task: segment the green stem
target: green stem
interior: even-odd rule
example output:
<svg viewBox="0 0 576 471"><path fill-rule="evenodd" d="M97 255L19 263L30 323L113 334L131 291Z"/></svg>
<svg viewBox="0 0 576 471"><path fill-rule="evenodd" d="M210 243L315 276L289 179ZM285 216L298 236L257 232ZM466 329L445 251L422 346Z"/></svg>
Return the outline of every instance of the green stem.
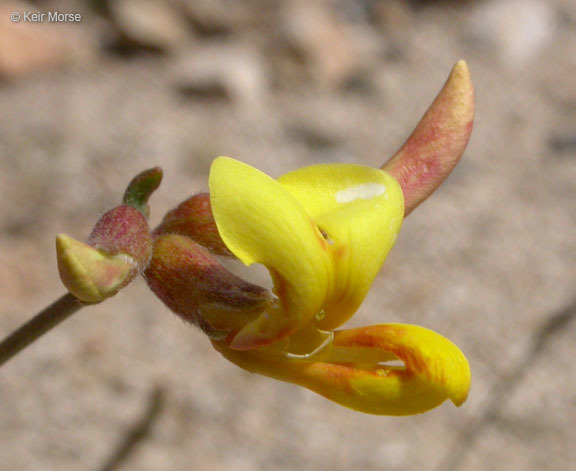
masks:
<svg viewBox="0 0 576 471"><path fill-rule="evenodd" d="M39 313L11 334L0 343L0 366L54 327L55 327L85 305L70 293L67 293Z"/></svg>

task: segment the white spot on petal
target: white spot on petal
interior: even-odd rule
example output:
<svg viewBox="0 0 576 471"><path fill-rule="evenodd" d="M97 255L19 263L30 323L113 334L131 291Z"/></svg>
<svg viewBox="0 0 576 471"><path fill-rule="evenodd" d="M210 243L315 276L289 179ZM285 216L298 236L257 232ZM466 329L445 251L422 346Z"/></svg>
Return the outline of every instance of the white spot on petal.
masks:
<svg viewBox="0 0 576 471"><path fill-rule="evenodd" d="M338 203L348 203L360 199L368 200L376 196L383 195L386 191L386 186L379 183L367 183L354 186L338 191L335 196Z"/></svg>

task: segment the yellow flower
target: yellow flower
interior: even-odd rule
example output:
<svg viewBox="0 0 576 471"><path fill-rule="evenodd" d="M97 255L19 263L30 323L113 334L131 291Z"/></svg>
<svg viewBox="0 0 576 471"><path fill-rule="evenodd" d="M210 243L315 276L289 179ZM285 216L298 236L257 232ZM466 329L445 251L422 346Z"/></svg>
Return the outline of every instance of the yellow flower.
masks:
<svg viewBox="0 0 576 471"><path fill-rule="evenodd" d="M458 406L466 400L470 384L470 368L464 355L453 343L435 332L414 325L386 324L335 331L357 311L396 239L403 218L434 192L457 164L467 144L473 126L474 92L466 62L458 61L446 83L405 144L379 169L347 164L316 165L291 172L275 180L248 165L226 157L215 159L210 172L210 195L204 193L193 196L168 213L154 233L152 256L144 275L151 289L175 314L201 328L223 356L244 369L303 386L347 407L372 414L405 415L423 412L449 399ZM234 276L215 256L235 256L247 265L259 263L267 268L274 284L273 293Z"/></svg>
<svg viewBox="0 0 576 471"><path fill-rule="evenodd" d="M289 173L275 180L247 164L225 157L214 160L210 175L210 198L215 221L222 239L230 251L246 265L261 263L268 269L273 280L275 296L242 327L221 340L213 340L214 347L228 359L244 369L305 386L345 406L368 413L398 415L420 413L450 399L458 406L466 399L470 382L470 370L465 357L455 345L438 334L418 326L398 324L385 324L356 329L334 331L354 314L362 302L396 238L404 216L404 201L401 187L393 177L382 170L352 164L330 164L307 167ZM210 324L210 313L206 312L206 319Z"/></svg>

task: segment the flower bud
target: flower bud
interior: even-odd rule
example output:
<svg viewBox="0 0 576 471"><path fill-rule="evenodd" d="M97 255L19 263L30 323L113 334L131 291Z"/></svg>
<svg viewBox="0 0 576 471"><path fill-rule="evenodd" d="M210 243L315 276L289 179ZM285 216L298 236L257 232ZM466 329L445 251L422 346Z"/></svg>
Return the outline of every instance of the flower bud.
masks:
<svg viewBox="0 0 576 471"><path fill-rule="evenodd" d="M258 316L265 308L270 298L269 292L265 289L247 282L230 273L218 260L215 256L188 237L177 234L166 234L155 238L152 258L144 275L151 290L175 313L186 321L195 324L213 339L223 339L236 332Z"/></svg>
<svg viewBox="0 0 576 471"><path fill-rule="evenodd" d="M56 241L58 268L62 282L70 292L82 301L90 303L96 303L114 295L146 267L151 256L152 242L147 223L143 214L133 207L123 205L110 210L102 216L95 226L86 244L63 234L58 235Z"/></svg>
<svg viewBox="0 0 576 471"><path fill-rule="evenodd" d="M59 274L64 285L72 294L82 301L88 303L98 303L114 295L133 278L137 271L136 261L130 256L120 253L113 255L108 254L64 234L59 234L56 239L56 248Z"/></svg>
<svg viewBox="0 0 576 471"><path fill-rule="evenodd" d="M130 256L133 260L138 270L142 271L146 268L152 252L152 241L147 222L143 214L137 209L131 206L121 205L105 213L98 221L88 239L89 245L110 255L123 254Z"/></svg>
<svg viewBox="0 0 576 471"><path fill-rule="evenodd" d="M107 212L99 219L86 243L78 241L64 234L58 235L56 239L57 256L59 273L63 283L72 294L82 301L88 303L98 303L114 295L148 265L152 251L152 240L147 221L149 210L147 203L149 197L158 186L162 177L162 169L154 168L140 173L130 182L124 196L124 204Z"/></svg>
<svg viewBox="0 0 576 471"><path fill-rule="evenodd" d="M210 196L208 193L200 193L191 197L166 214L160 225L155 229L154 234L159 235L172 233L189 237L212 252L218 255L231 256L231 253L222 240L218 232L211 209Z"/></svg>

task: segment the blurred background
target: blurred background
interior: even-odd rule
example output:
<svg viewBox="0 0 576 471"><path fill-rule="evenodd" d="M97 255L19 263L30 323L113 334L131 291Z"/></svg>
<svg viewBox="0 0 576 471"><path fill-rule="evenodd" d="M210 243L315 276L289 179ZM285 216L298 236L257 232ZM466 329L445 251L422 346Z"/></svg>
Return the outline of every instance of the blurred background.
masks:
<svg viewBox="0 0 576 471"><path fill-rule="evenodd" d="M276 176L303 165L325 162L352 162L379 166L403 143L442 86L456 60L467 59L476 88L477 111L475 129L462 162L439 191L410 216L368 299L349 325L402 322L424 325L452 339L470 359L474 380L469 400L459 410L449 403L423 415L403 418L368 416L342 408L309 391L244 372L220 357L201 334L174 317L139 279L111 300L84 310L7 364L0 373L0 470L170 470L437 470L567 470L575 467L576 379L575 358L576 212L576 2L569 0L402 1L398 0L168 0L1 1L0 8L0 334L4 336L64 292L55 267L54 235L62 231L84 240L101 213L118 204L128 181L141 170L160 164L166 179L151 201L153 224L188 195L206 189L209 164L217 154L235 157ZM81 14L79 23L12 22L11 12L68 12Z"/></svg>

